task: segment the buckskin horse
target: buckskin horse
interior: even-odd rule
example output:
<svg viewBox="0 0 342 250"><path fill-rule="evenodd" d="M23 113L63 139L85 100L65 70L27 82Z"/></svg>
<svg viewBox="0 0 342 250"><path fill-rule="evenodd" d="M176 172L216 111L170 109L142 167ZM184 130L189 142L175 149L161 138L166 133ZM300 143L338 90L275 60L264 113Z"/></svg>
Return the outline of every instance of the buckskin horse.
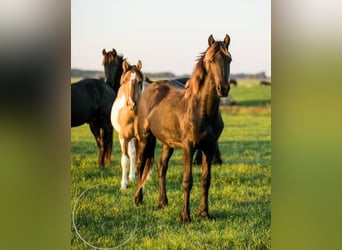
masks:
<svg viewBox="0 0 342 250"><path fill-rule="evenodd" d="M130 165L129 180L134 182L135 176L136 148L135 128L136 108L136 104L143 88L144 75L141 70L142 66L142 62L139 60L136 65L131 66L124 60L122 65L123 71L121 78L121 85L118 91L118 95L113 104L111 112L111 121L114 128L119 134L119 139L122 153L121 160L122 172L121 189L126 189L127 185L127 176L128 168Z"/></svg>
<svg viewBox="0 0 342 250"><path fill-rule="evenodd" d="M178 85L179 87L183 87L180 85L181 83L184 87L189 79L188 77L181 77L183 78L178 78L170 80L173 84ZM223 163L220 151L218 146L213 158L212 164L221 164ZM199 165L201 165L202 161L202 153L200 150L196 150L196 151L193 163ZM152 83L152 81L148 82L151 83Z"/></svg>
<svg viewBox="0 0 342 250"><path fill-rule="evenodd" d="M134 198L136 204L141 204L143 200L143 187L146 181L148 173L153 163L156 138L163 143L161 156L158 161L159 207L163 207L168 204L165 181L169 160L175 148L183 149L183 176L182 187L184 191L184 203L180 218L181 223L191 222L189 203L191 189L193 184L192 167L192 160L195 149L199 149L203 152L202 161L201 196L198 215L209 220L208 195L211 178L211 169L212 159L218 146L218 139L223 129L224 125L219 109L220 97L227 97L230 88L229 81L231 57L228 47L231 39L227 34L223 41L215 41L211 34L208 39L209 47L199 58L190 79L186 84L186 89L180 88L167 81L160 81L152 84L141 94L138 106L138 143L137 166L139 180L137 189Z"/></svg>

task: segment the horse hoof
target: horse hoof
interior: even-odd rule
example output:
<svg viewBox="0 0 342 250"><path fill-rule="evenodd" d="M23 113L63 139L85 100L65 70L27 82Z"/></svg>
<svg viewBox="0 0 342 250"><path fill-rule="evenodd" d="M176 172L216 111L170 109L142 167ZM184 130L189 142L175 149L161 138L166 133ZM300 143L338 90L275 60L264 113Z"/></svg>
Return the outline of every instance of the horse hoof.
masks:
<svg viewBox="0 0 342 250"><path fill-rule="evenodd" d="M159 202L158 207L158 209L161 209L168 205L168 202Z"/></svg>
<svg viewBox="0 0 342 250"><path fill-rule="evenodd" d="M142 197L144 196L140 195L136 195L134 198L134 201L136 205L141 205L142 203L143 198Z"/></svg>
<svg viewBox="0 0 342 250"><path fill-rule="evenodd" d="M135 178L135 176L129 176L129 180L130 182L134 182Z"/></svg>
<svg viewBox="0 0 342 250"><path fill-rule="evenodd" d="M179 217L179 219L178 219L181 224L184 224L192 222L191 221L191 220L190 216L186 215L185 216L181 214Z"/></svg>
<svg viewBox="0 0 342 250"><path fill-rule="evenodd" d="M211 220L215 220L215 217L211 216L206 212L199 212L197 215L202 218L210 221Z"/></svg>
<svg viewBox="0 0 342 250"><path fill-rule="evenodd" d="M127 188L127 183L123 183L122 185L121 183L121 187L120 190L126 190Z"/></svg>
<svg viewBox="0 0 342 250"><path fill-rule="evenodd" d="M142 201L138 198L136 196L135 200L134 200L136 205L142 205Z"/></svg>

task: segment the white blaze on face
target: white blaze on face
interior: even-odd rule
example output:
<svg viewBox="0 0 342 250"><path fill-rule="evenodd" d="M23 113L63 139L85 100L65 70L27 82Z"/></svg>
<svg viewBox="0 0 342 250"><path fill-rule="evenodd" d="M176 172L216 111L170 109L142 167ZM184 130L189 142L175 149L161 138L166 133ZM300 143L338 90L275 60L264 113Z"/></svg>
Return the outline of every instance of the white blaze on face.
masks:
<svg viewBox="0 0 342 250"><path fill-rule="evenodd" d="M133 79L134 81L136 77L136 73L135 72L131 73L130 79L132 83Z"/></svg>
<svg viewBox="0 0 342 250"><path fill-rule="evenodd" d="M134 72L132 72L130 76L130 83L129 88L131 93L132 89L134 82L133 82L136 78L136 73ZM129 102L132 106L133 108L134 104L134 101L131 96L127 97L129 98Z"/></svg>

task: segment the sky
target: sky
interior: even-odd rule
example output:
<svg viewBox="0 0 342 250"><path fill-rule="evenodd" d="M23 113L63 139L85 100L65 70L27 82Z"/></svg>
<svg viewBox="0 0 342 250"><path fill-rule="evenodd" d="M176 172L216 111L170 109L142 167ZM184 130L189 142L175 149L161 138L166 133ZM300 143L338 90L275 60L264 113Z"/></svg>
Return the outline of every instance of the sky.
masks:
<svg viewBox="0 0 342 250"><path fill-rule="evenodd" d="M244 73L258 73L264 71L267 76L271 76L271 0L174 0L170 1L160 0L71 0L71 68L90 70L103 70L102 59L102 49L110 50L114 48L117 52L125 57L130 64L136 64L138 60L142 61L144 72L171 72L177 75L190 74L193 70L199 55L208 48L208 36L212 33L216 40L223 40L227 33L231 39L229 49L232 56L231 74Z"/></svg>

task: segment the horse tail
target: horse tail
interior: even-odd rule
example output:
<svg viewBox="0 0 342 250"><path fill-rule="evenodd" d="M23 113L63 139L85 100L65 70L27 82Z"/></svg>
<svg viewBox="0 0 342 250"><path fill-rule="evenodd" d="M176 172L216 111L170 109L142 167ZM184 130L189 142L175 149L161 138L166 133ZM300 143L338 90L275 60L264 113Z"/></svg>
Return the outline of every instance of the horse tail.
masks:
<svg viewBox="0 0 342 250"><path fill-rule="evenodd" d="M143 162L141 172L142 170L141 176L142 174L141 182L142 187L144 185L152 168L154 161L154 157L156 142L156 138L151 132L147 138L146 143L146 145L143 154Z"/></svg>
<svg viewBox="0 0 342 250"><path fill-rule="evenodd" d="M138 150L137 169L139 177L139 181L137 191L136 191L134 199L136 204L141 204L143 199L143 193L142 189L145 183L148 178L149 173L153 165L154 157L154 152L156 144L156 139L154 135L150 132L147 137L144 137L144 140L140 140L138 144Z"/></svg>

